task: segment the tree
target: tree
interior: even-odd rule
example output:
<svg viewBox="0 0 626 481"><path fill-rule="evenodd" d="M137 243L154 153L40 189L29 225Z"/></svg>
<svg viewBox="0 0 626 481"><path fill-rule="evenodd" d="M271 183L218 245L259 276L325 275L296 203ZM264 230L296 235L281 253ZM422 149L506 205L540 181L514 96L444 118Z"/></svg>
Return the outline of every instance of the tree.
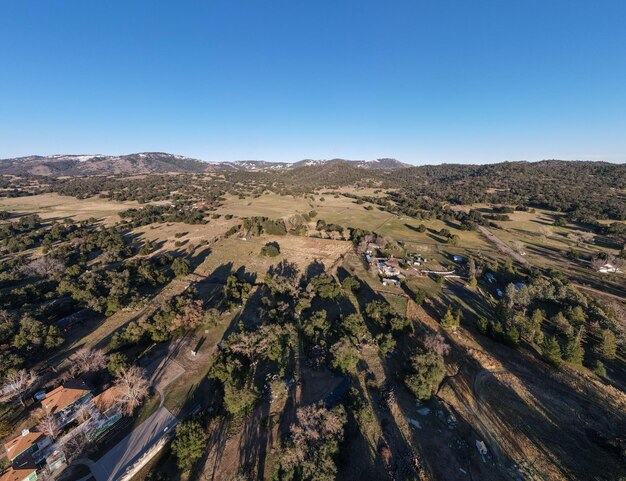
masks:
<svg viewBox="0 0 626 481"><path fill-rule="evenodd" d="M24 274L28 276L30 275L40 277L51 277L61 273L65 270L65 265L61 260L50 257L40 257L21 267L20 271Z"/></svg>
<svg viewBox="0 0 626 481"><path fill-rule="evenodd" d="M333 458L339 451L339 443L343 438L346 415L342 405L330 410L320 405L312 405L298 409L296 413L296 422L290 426L290 442L286 448L281 454L280 461L281 479L286 480L331 481L337 478L337 469Z"/></svg>
<svg viewBox="0 0 626 481"><path fill-rule="evenodd" d="M396 342L393 337L390 333L380 333L376 338L379 347L380 353L383 356L390 354L395 350L396 346Z"/></svg>
<svg viewBox="0 0 626 481"><path fill-rule="evenodd" d="M476 321L476 325L479 332L484 335L487 335L488 331L488 321L483 317L478 317Z"/></svg>
<svg viewBox="0 0 626 481"><path fill-rule="evenodd" d="M148 395L149 391L149 381L146 379L144 370L136 366L131 366L121 370L115 382L115 386L117 389L118 399L116 399L125 415L130 415L137 408Z"/></svg>
<svg viewBox="0 0 626 481"><path fill-rule="evenodd" d="M261 251L261 255L268 257L275 257L279 255L280 253L280 245L276 242L269 242L262 247Z"/></svg>
<svg viewBox="0 0 626 481"><path fill-rule="evenodd" d="M600 344L599 349L600 354L605 358L610 360L616 358L617 347L616 338L612 331L608 329L602 330L602 335Z"/></svg>
<svg viewBox="0 0 626 481"><path fill-rule="evenodd" d="M550 364L556 367L560 366L562 362L562 354L560 346L556 338L551 336L547 336L544 340L542 347L542 355L545 361Z"/></svg>
<svg viewBox="0 0 626 481"><path fill-rule="evenodd" d="M449 236L447 240L447 244L455 247L460 245L460 237L456 234L452 234L454 235Z"/></svg>
<svg viewBox="0 0 626 481"><path fill-rule="evenodd" d="M343 280L342 285L345 290L353 292L358 292L361 287L361 283L360 282L356 277L352 276L348 276Z"/></svg>
<svg viewBox="0 0 626 481"><path fill-rule="evenodd" d="M341 291L339 286L336 282L331 276L325 274L321 274L314 277L311 281L311 285L315 293L319 296L324 299L335 299L341 296Z"/></svg>
<svg viewBox="0 0 626 481"><path fill-rule="evenodd" d="M117 352L111 355L108 360L107 367L108 370L111 375L116 377L124 370L128 367L128 361L125 355L119 352Z"/></svg>
<svg viewBox="0 0 626 481"><path fill-rule="evenodd" d="M515 325L511 325L506 329L505 336L505 342L511 346L514 347L518 346L520 342L520 335L519 331Z"/></svg>
<svg viewBox="0 0 626 481"><path fill-rule="evenodd" d="M177 330L188 331L196 328L204 322L204 315L203 302L200 300L187 299L181 312L174 317L172 324L172 329Z"/></svg>
<svg viewBox="0 0 626 481"><path fill-rule="evenodd" d="M108 360L106 354L101 350L84 347L79 349L69 357L70 365L69 373L73 376L89 372L97 371L104 368L106 365Z"/></svg>
<svg viewBox="0 0 626 481"><path fill-rule="evenodd" d="M446 312L444 316L441 320L441 325L446 329L456 327L460 325L460 311L457 312L457 316L454 316L450 307L448 307Z"/></svg>
<svg viewBox="0 0 626 481"><path fill-rule="evenodd" d="M303 321L303 331L306 337L310 339L312 343L317 344L322 340L330 329L330 323L327 318L327 312L323 310L312 312L309 318Z"/></svg>
<svg viewBox="0 0 626 481"><path fill-rule="evenodd" d="M0 401L5 402L9 400L17 398L23 406L24 405L22 397L27 390L38 380L38 376L34 371L30 371L25 369L19 370L10 370L6 376L0 390Z"/></svg>
<svg viewBox="0 0 626 481"><path fill-rule="evenodd" d="M333 344L330 350L333 357L331 364L332 367L344 373L355 372L357 364L359 360L359 353L355 346L347 337L342 337L337 343Z"/></svg>
<svg viewBox="0 0 626 481"><path fill-rule="evenodd" d="M563 354L564 359L569 362L577 366L581 366L583 361L585 352L583 347L581 343L580 336L575 336L570 338L565 346Z"/></svg>
<svg viewBox="0 0 626 481"><path fill-rule="evenodd" d="M59 433L61 429L60 424L57 418L53 414L48 413L41 419L37 426L38 430L53 440L55 440Z"/></svg>
<svg viewBox="0 0 626 481"><path fill-rule="evenodd" d="M254 386L248 386L241 388L233 385L231 381L224 384L224 407L229 414L235 417L250 411L258 400L260 396Z"/></svg>
<svg viewBox="0 0 626 481"><path fill-rule="evenodd" d="M450 345L446 343L444 338L441 334L437 333L431 333L425 335L423 342L424 345L427 350L431 350L435 352L442 357L448 354L450 350Z"/></svg>
<svg viewBox="0 0 626 481"><path fill-rule="evenodd" d="M172 443L172 451L175 455L177 459L177 466L183 471L187 471L192 468L195 463L202 457L206 449L206 443L208 439L208 435L206 431L198 421L190 420L179 424L176 428L175 440Z"/></svg>
<svg viewBox="0 0 626 481"><path fill-rule="evenodd" d="M46 349L52 349L59 346L63 341L56 326L48 326L26 314L21 320L19 326L19 330L13 340L13 346L19 349L26 348L31 349L34 347L42 347Z"/></svg>
<svg viewBox="0 0 626 481"><path fill-rule="evenodd" d="M445 374L445 367L443 357L433 350L427 350L416 354L411 357L411 371L405 378L404 382L411 392L420 400L426 400L432 397L436 392Z"/></svg>
<svg viewBox="0 0 626 481"><path fill-rule="evenodd" d="M180 277L188 275L190 271L190 265L189 260L180 257L175 259L172 263L172 270L176 277Z"/></svg>
<svg viewBox="0 0 626 481"><path fill-rule="evenodd" d="M353 313L343 318L341 322L341 326L345 333L354 338L358 342L367 337L368 331L363 319L361 315L357 313Z"/></svg>

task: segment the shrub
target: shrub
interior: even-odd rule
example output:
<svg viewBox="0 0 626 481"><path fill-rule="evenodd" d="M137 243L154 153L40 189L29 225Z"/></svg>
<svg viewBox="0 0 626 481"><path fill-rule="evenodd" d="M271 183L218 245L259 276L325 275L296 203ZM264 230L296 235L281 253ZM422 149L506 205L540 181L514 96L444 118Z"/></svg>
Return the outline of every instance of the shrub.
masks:
<svg viewBox="0 0 626 481"><path fill-rule="evenodd" d="M261 251L261 255L269 257L275 257L279 255L280 253L280 247L278 243L276 242L269 242L262 247Z"/></svg>

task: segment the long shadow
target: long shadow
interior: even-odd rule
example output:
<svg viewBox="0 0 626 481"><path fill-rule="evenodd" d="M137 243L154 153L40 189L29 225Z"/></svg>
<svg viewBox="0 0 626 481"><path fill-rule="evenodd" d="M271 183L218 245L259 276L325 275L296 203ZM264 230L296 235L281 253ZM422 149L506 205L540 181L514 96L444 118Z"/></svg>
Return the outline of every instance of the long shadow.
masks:
<svg viewBox="0 0 626 481"><path fill-rule="evenodd" d="M390 479L390 475L386 469L383 462L380 457L376 455L376 447L371 445L365 434L359 427L359 423L355 416L354 411L348 407L346 410L348 422L346 424L345 436L340 449L342 453L348 452L352 457L343 455L337 460L338 472L337 480L341 481L345 481L357 479L365 481L374 480ZM360 397L365 400L367 397L363 387L353 379L352 385Z"/></svg>
<svg viewBox="0 0 626 481"><path fill-rule="evenodd" d="M596 479L616 479L625 472L624 459L610 449L602 441L618 440L623 434L623 428L626 424L626 411L611 405L611 401L600 392L570 376L576 376L570 372L558 372L518 351L496 343L482 336L475 336L478 343L501 363L505 370L517 377L525 390L532 396L534 406L530 404L496 376L490 376L488 382L495 384L498 389L486 389L485 393L498 393L491 403L481 403L491 416L497 417L496 421L505 427L520 430L542 453L545 459L559 467L571 479L581 480Z"/></svg>

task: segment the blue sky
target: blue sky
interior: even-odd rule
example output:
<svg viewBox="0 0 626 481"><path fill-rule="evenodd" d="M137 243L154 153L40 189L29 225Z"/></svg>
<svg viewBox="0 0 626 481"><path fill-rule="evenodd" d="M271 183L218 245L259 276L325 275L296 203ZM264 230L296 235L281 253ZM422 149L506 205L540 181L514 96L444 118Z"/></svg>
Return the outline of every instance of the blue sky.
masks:
<svg viewBox="0 0 626 481"><path fill-rule="evenodd" d="M392 157L415 164L449 162L475 163L552 158L626 161L626 2L622 0L436 0L388 1L298 0L106 1L0 0L0 158L31 154L84 153L118 154L145 151L166 151L208 160L256 159L294 161L306 158L363 158Z"/></svg>

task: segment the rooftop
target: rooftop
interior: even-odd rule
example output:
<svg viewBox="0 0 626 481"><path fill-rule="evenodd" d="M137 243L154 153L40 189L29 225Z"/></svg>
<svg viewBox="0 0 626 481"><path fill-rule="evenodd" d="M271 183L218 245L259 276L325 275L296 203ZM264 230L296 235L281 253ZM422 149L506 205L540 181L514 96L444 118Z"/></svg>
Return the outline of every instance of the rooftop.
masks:
<svg viewBox="0 0 626 481"><path fill-rule="evenodd" d="M30 431L26 430L20 435L4 444L5 450L10 461L28 449L41 439L45 438L44 434L38 431Z"/></svg>
<svg viewBox="0 0 626 481"><path fill-rule="evenodd" d="M46 394L46 396L42 401L42 405L46 412L50 414L55 414L67 407L71 405L84 396L90 393L90 391L84 382L79 380L71 380Z"/></svg>
<svg viewBox="0 0 626 481"><path fill-rule="evenodd" d="M19 467L15 468L11 467L0 477L0 481L22 481L32 475L36 470L34 466L29 466L25 467Z"/></svg>

